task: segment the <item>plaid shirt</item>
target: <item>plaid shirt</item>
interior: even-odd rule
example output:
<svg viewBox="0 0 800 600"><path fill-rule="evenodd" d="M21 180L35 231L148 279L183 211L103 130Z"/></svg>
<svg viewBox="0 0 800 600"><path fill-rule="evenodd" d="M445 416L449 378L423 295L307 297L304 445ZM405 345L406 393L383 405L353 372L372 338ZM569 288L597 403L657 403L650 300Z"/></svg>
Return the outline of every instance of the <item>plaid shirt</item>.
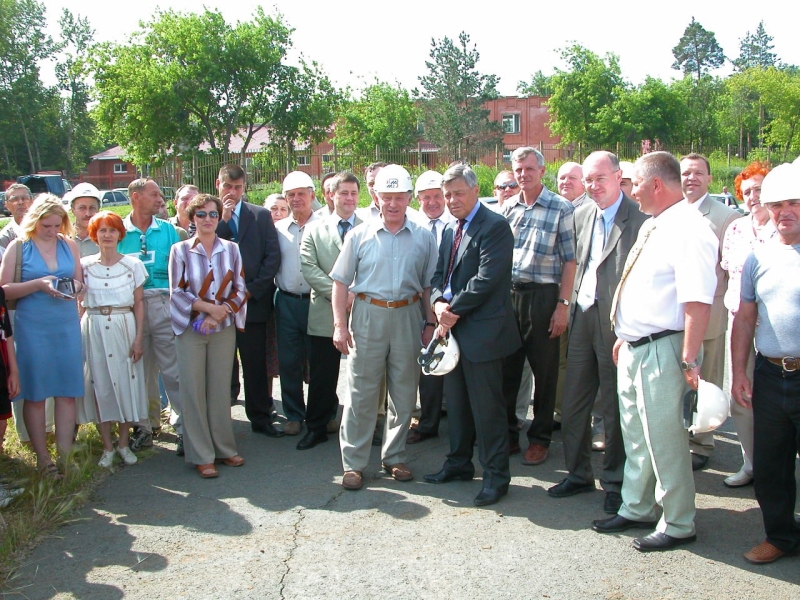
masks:
<svg viewBox="0 0 800 600"><path fill-rule="evenodd" d="M543 186L541 193L534 203L528 207L525 201L523 192L507 200L503 207L503 213L510 225L515 238L512 273L512 281L517 282L553 283L561 284L562 264L576 259L574 224L574 208L570 202Z"/></svg>

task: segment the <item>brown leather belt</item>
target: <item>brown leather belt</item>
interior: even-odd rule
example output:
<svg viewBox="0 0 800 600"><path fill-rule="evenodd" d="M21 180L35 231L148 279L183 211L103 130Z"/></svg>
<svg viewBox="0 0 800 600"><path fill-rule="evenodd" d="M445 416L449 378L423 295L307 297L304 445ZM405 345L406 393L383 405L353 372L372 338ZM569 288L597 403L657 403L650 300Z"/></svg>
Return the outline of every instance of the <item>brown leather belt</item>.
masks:
<svg viewBox="0 0 800 600"><path fill-rule="evenodd" d="M405 299L396 301L386 301L370 297L362 293L359 293L355 295L360 299L368 303L385 308L401 308L413 304L419 300L419 296L415 296L409 299Z"/></svg>
<svg viewBox="0 0 800 600"><path fill-rule="evenodd" d="M775 358L765 357L768 361L778 366L782 367L784 371L788 372L792 372L796 371L800 369L800 358L792 357Z"/></svg>

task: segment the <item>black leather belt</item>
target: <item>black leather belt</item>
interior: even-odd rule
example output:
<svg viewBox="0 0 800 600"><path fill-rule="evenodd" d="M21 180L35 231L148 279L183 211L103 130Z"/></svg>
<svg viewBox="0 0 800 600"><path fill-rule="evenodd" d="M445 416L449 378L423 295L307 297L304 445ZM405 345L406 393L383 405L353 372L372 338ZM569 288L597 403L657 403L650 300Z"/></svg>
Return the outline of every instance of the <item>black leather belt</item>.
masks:
<svg viewBox="0 0 800 600"><path fill-rule="evenodd" d="M668 330L664 330L641 338L640 339L629 342L629 345L633 347L638 347L652 342L665 337L680 333L683 331Z"/></svg>
<svg viewBox="0 0 800 600"><path fill-rule="evenodd" d="M289 297L297 299L309 299L310 297L310 293L297 294L293 293L280 289L279 288L280 293Z"/></svg>
<svg viewBox="0 0 800 600"><path fill-rule="evenodd" d="M523 282L516 282L512 281L511 288L516 291L521 291L552 286L556 286L559 284L551 283Z"/></svg>

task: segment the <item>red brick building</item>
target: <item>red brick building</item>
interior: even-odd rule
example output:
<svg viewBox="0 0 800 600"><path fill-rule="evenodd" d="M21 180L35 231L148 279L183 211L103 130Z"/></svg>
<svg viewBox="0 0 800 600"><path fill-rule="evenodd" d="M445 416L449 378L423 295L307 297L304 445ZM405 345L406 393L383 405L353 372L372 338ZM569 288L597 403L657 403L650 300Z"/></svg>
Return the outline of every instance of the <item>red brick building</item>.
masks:
<svg viewBox="0 0 800 600"><path fill-rule="evenodd" d="M121 147L116 146L92 156L87 168L87 174L81 176L81 180L91 183L101 190L125 187L139 176L136 168L133 164L123 160L124 151Z"/></svg>

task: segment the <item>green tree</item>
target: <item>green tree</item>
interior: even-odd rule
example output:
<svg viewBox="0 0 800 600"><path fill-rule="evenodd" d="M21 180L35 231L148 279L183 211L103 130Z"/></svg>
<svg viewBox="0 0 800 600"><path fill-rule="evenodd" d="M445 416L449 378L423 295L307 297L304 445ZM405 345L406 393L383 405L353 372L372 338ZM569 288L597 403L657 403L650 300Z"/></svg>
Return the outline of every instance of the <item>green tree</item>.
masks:
<svg viewBox="0 0 800 600"><path fill-rule="evenodd" d="M284 63L291 41L292 29L285 24L281 15L267 16L259 6L251 20L230 26L219 11L206 10L200 14L183 14L170 11L160 12L136 34L128 44L107 44L100 46L93 59L98 101L96 116L102 132L115 139L135 162L141 164L164 156L173 149L186 150L206 141L215 152L227 153L232 136L242 131L245 148L255 132L275 121L283 121L282 107L291 106L283 87L308 93L307 85L299 85L299 75ZM307 73L302 66L298 73Z"/></svg>
<svg viewBox="0 0 800 600"><path fill-rule="evenodd" d="M35 0L0 0L0 20L4 24L0 29L0 128L0 137L7 171L11 174L18 170L39 171L43 166L41 149L50 146L40 137L48 129L40 119L37 110L46 110L52 100L52 93L41 84L39 64L52 56L58 47L46 33L45 6Z"/></svg>
<svg viewBox="0 0 800 600"><path fill-rule="evenodd" d="M404 149L415 145L418 138L418 126L420 111L412 100L408 91L399 86L377 80L362 91L359 98L344 102L338 112L334 140L338 148L348 153L357 163L367 162L375 156L376 148L389 151Z"/></svg>
<svg viewBox="0 0 800 600"><path fill-rule="evenodd" d="M523 96L550 96L553 92L552 81L552 76L545 76L542 71L538 70L532 76L530 82L519 81L517 87L517 92Z"/></svg>
<svg viewBox="0 0 800 600"><path fill-rule="evenodd" d="M743 71L749 68L760 68L764 69L778 65L779 61L776 54L771 51L774 47L773 41L773 37L768 35L765 30L763 20L759 22L755 33L751 34L748 30L744 38L740 39L740 53L738 58L733 61L734 65L739 72Z"/></svg>
<svg viewBox="0 0 800 600"><path fill-rule="evenodd" d="M599 122L599 115L603 108L614 104L627 86L622 78L617 55L607 54L604 58L577 44L561 49L561 58L568 65L568 70L557 69L551 78L552 94L548 102L551 114L550 127L553 132L560 136L563 144L580 142L599 145L618 140Z"/></svg>
<svg viewBox="0 0 800 600"><path fill-rule="evenodd" d="M695 150L702 152L704 147L720 142L720 119L724 86L721 79L705 75L698 81L687 75L682 79L674 81L670 87L682 98L687 109L684 124L685 130L684 143L692 146Z"/></svg>
<svg viewBox="0 0 800 600"><path fill-rule="evenodd" d="M773 67L765 69L750 69L741 74L742 84L756 91L759 96L768 117L768 122L765 128L765 143L777 145L783 149L782 159L786 160L789 155L790 150L800 148L800 137L797 126L800 122L800 74Z"/></svg>
<svg viewBox="0 0 800 600"><path fill-rule="evenodd" d="M95 138L94 123L89 114L90 93L91 89L88 80L89 71L86 59L93 41L94 32L86 17L75 16L65 7L58 22L63 38L61 46L64 54L56 65L56 74L58 81L58 88L67 94L63 102L63 111L65 144L64 149L64 163L66 171L71 174L86 164L92 151Z"/></svg>
<svg viewBox="0 0 800 600"><path fill-rule="evenodd" d="M724 64L725 58L723 50L717 41L714 33L705 29L693 16L691 20L679 42L672 50L675 60L671 68L678 70L682 70L685 75L693 75L698 82L711 70L718 68Z"/></svg>
<svg viewBox="0 0 800 600"><path fill-rule="evenodd" d="M479 73L476 67L480 57L475 45L470 45L470 36L465 32L461 32L456 42L445 36L441 41L431 40L430 61L425 61L429 74L419 77L422 90L414 90L414 96L422 100L420 104L425 130L424 137L454 155L464 158L473 157L488 147L494 147L503 140L502 126L499 122L489 120L489 111L484 108L485 101L499 97L496 87L499 80L498 76Z"/></svg>

